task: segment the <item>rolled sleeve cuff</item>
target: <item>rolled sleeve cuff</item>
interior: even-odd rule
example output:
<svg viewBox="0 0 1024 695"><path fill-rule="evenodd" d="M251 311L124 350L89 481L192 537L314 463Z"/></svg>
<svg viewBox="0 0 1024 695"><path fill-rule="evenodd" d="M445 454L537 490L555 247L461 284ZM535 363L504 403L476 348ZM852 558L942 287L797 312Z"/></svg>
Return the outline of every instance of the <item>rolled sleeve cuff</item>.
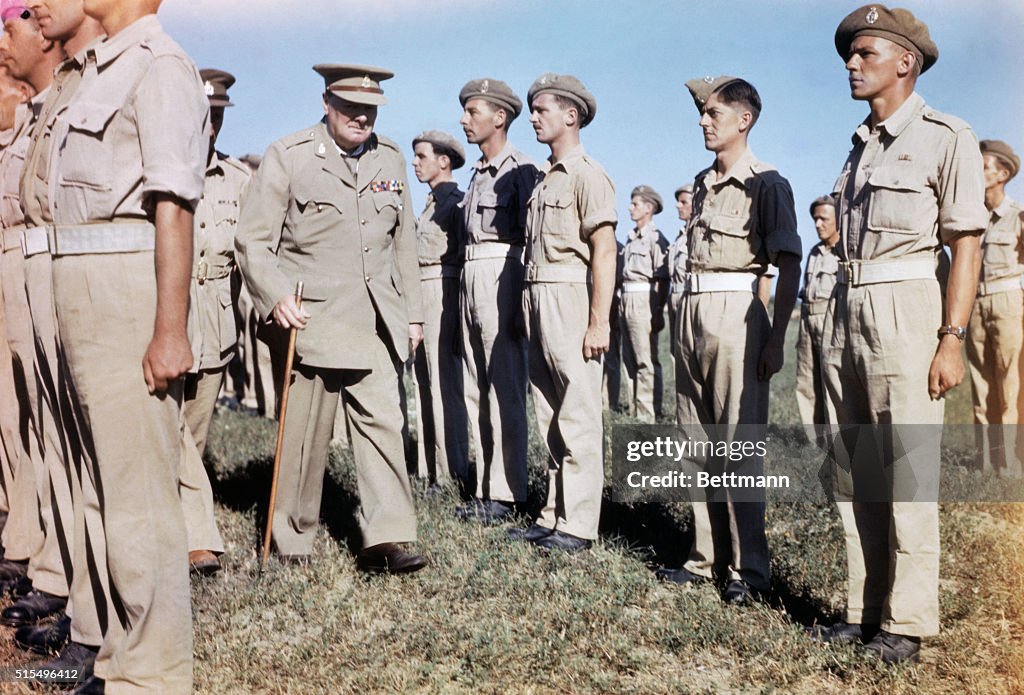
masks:
<svg viewBox="0 0 1024 695"><path fill-rule="evenodd" d="M197 177L192 167L183 167L179 168L169 167L151 167L146 170L142 188L144 198L156 193L164 193L172 195L187 203L194 212L203 193L204 181L202 177Z"/></svg>
<svg viewBox="0 0 1024 695"><path fill-rule="evenodd" d="M610 224L614 229L617 224L617 216L614 209L607 209L593 212L587 215L582 221L582 230L585 236L589 236L598 228L606 224Z"/></svg>
<svg viewBox="0 0 1024 695"><path fill-rule="evenodd" d="M940 239L945 243L958 236L965 233L981 234L987 226L989 215L983 204L974 203L955 203L941 208L939 219Z"/></svg>

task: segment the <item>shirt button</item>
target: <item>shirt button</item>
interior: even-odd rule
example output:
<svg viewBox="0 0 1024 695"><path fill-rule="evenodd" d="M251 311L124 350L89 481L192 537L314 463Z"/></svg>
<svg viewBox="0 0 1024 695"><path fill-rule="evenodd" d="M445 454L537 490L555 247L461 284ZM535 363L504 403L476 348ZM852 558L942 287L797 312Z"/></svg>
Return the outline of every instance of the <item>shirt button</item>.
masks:
<svg viewBox="0 0 1024 695"><path fill-rule="evenodd" d="M369 250L368 246L366 247L364 247L363 251L365 252L369 252Z"/></svg>
<svg viewBox="0 0 1024 695"><path fill-rule="evenodd" d="M369 283L371 279L369 275L365 276L364 277L365 282Z"/></svg>
<svg viewBox="0 0 1024 695"><path fill-rule="evenodd" d="M200 224L200 228L204 228L206 227L206 223L205 222L201 222Z"/></svg>
<svg viewBox="0 0 1024 695"><path fill-rule="evenodd" d="M368 222L364 219L360 221L362 225L366 225L367 223Z"/></svg>

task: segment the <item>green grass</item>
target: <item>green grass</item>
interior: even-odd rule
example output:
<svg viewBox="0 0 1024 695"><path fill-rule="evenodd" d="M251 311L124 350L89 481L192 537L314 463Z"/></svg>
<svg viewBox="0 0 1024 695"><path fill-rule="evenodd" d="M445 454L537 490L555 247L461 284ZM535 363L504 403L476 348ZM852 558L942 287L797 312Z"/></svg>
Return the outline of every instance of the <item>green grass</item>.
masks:
<svg viewBox="0 0 1024 695"><path fill-rule="evenodd" d="M628 507L606 499L600 543L580 556L543 556L527 546L507 542L504 528L486 528L453 520L456 492L416 497L421 549L433 559L429 569L405 578L365 578L355 571L352 554L359 544L354 522L355 484L350 452L332 449L323 508L324 526L309 567L283 566L273 559L265 575L257 576L257 552L275 433L272 422L226 413L218 415L208 450L219 503L218 518L227 546L222 574L193 583L197 693L481 692L577 693L1017 693L1024 692L1024 508L1020 505L945 503L940 507L943 550L941 577L942 636L927 641L921 665L888 669L862 659L854 649L819 646L804 638L801 622L831 618L842 607L845 564L838 518L823 495L770 494L768 516L774 588L770 605L738 610L723 605L712 586L683 589L656 582L651 567L681 559L689 539L689 505L648 503ZM821 461L803 444L776 432L769 447L768 470L815 476ZM796 422L792 392L794 325L786 367L773 381L772 418L779 423ZM946 450L943 482L948 494L992 484L987 477L959 466L966 452ZM544 490L544 455L531 417L531 507L539 508ZM969 394L963 385L951 396L947 413L969 413ZM667 407L673 403L671 359L664 353ZM608 414L606 424L631 423L627 416ZM21 664L25 659L8 651L0 656Z"/></svg>

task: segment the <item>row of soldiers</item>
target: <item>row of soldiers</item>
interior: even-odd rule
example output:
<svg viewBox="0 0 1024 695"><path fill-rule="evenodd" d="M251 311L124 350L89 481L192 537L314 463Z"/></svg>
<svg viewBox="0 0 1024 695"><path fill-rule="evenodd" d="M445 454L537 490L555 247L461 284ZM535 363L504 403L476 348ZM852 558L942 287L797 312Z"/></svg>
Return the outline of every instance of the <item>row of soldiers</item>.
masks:
<svg viewBox="0 0 1024 695"><path fill-rule="evenodd" d="M3 612L19 645L42 652L66 645L51 667L96 669L75 692L191 689L188 569L214 570L222 548L201 456L211 416L245 314L279 358L291 329L297 331L272 540L282 561L307 562L317 528L327 451L339 411L355 457L363 544L356 565L366 572L414 573L428 562L411 548L417 529L404 453L401 365L415 355L422 473L432 479L456 478L473 491L457 516L492 524L514 519L526 501L526 387L532 385L537 423L549 453L548 499L536 522L509 535L546 549L580 552L596 540L603 484L602 382L617 276L633 411L646 417L657 412L654 357L662 307L670 296L679 424L765 424L769 378L781 368L785 334L797 296L801 250L791 189L779 172L755 158L746 142L763 106L754 86L728 76L688 81L714 163L676 196L687 230L670 250L650 223L663 203L648 186L633 189L630 243L616 250L614 185L580 143L580 131L596 116L597 100L576 77L548 73L535 80L527 95L531 126L552 155L539 167L508 142L508 129L524 105L508 84L489 78L468 81L459 96L466 139L482 151L465 195L450 174L467 160L452 136L429 130L413 140L413 171L431 190L424 212L414 221L400 147L373 132L388 71L368 66L322 64L324 120L271 144L256 173L214 149L233 77L221 71L198 71L154 19L160 1L99 3L77 0L4 0L2 53L11 75L36 94L19 116L0 160L5 202L3 274L5 331L14 353L7 392L28 394L3 438L7 522L1 579L26 596ZM851 94L872 106L830 200L839 227L836 285L825 306L820 378L829 424L942 421L941 395L962 378L959 349L974 296L978 236L986 226L980 151L967 124L926 107L912 86L938 56L925 26L907 11L868 5L851 13L836 31L836 46L851 75ZM886 662L917 658L919 638L937 631L937 513L934 505L859 506L852 481L838 481L850 568L847 621L813 633L820 640L861 640ZM658 574L681 584L720 578L729 603L749 603L770 588L763 500L734 501L695 503L696 536L686 566ZM952 252L945 309L935 279L943 242ZM926 347L937 354L929 370L892 361ZM887 524L895 524L905 558L892 569ZM939 453L926 447L911 461L893 459L893 466L935 464ZM772 320L764 300L772 265L779 275ZM882 291L900 316L872 316ZM238 268L254 311L239 313ZM36 627L35 621L63 609L63 618ZM37 528L25 533L17 520L36 519ZM469 429L477 466L471 471Z"/></svg>

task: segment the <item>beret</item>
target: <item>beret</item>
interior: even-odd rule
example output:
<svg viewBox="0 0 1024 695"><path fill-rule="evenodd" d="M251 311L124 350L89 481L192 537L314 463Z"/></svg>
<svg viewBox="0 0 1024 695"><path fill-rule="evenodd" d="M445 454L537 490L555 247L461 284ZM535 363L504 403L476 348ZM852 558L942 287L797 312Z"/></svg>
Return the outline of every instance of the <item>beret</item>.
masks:
<svg viewBox="0 0 1024 695"><path fill-rule="evenodd" d="M674 193L673 197L677 199L681 193L690 193L692 196L693 190L693 186L690 182L677 188Z"/></svg>
<svg viewBox="0 0 1024 695"><path fill-rule="evenodd" d="M982 154L989 154L1003 161L1010 168L1010 178L1015 177L1019 170L1020 166L1020 158L1007 143L999 140L982 140L979 144Z"/></svg>
<svg viewBox="0 0 1024 695"><path fill-rule="evenodd" d="M349 64L317 64L312 68L325 79L325 89L346 101L369 105L385 105L387 101L379 83L395 76L392 72L378 67Z"/></svg>
<svg viewBox="0 0 1024 695"><path fill-rule="evenodd" d="M931 39L927 25L919 20L908 10L901 8L890 9L882 5L865 5L849 14L841 22L836 30L834 42L838 53L845 61L849 58L850 47L856 37L862 35L884 38L891 41L916 54L920 61L922 73L929 69L938 59L939 53L937 46Z"/></svg>
<svg viewBox="0 0 1024 695"><path fill-rule="evenodd" d="M505 82L490 78L480 78L471 80L464 85L459 95L460 104L464 107L469 100L479 98L506 110L510 116L509 121L514 120L522 112L522 101Z"/></svg>
<svg viewBox="0 0 1024 695"><path fill-rule="evenodd" d="M442 131L436 130L429 130L421 133L412 140L413 149L419 142L426 142L432 145L432 147L443 148L449 156L451 160L451 167L453 170L462 167L465 163L465 153L461 144L451 135Z"/></svg>
<svg viewBox="0 0 1024 695"><path fill-rule="evenodd" d="M593 95L578 78L570 75L560 75L553 73L545 73L534 82L529 89L528 96L528 102L531 106L537 96L544 93L550 93L567 98L574 102L579 107L581 120L580 127L584 127L593 121L597 108L596 100Z"/></svg>
<svg viewBox="0 0 1024 695"><path fill-rule="evenodd" d="M712 94L720 87L738 78L722 75L713 78L709 76L689 80L684 84L690 92L698 111L702 112L705 104Z"/></svg>
<svg viewBox="0 0 1024 695"><path fill-rule="evenodd" d="M650 203L654 206L654 214L660 213L663 209L663 204L660 196L652 187L645 185L638 185L631 191L630 198L639 197L643 200Z"/></svg>
<svg viewBox="0 0 1024 695"><path fill-rule="evenodd" d="M211 69L201 69L200 76L203 81L204 91L209 100L210 107L229 107L234 105L228 96L228 89L235 83L236 79L233 75L223 70Z"/></svg>

